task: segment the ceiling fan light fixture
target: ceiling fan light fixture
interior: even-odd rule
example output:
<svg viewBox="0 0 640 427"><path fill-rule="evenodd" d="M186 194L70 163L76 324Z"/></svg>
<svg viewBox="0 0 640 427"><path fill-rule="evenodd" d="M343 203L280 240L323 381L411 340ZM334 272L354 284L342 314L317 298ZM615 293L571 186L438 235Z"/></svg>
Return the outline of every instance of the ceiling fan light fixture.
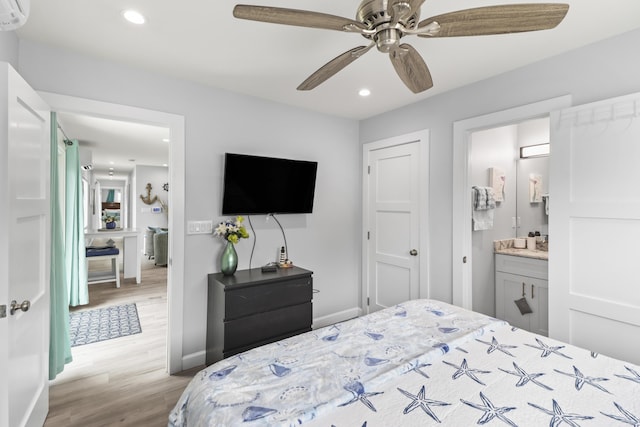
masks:
<svg viewBox="0 0 640 427"><path fill-rule="evenodd" d="M370 90L366 88L363 88L359 90L358 94L362 97L368 97L371 93L371 91Z"/></svg>
<svg viewBox="0 0 640 427"><path fill-rule="evenodd" d="M458 37L492 35L553 29L565 18L570 5L561 3L521 3L479 7L450 12L420 20L420 10L425 0L361 0L354 20L347 18L313 11L274 7L245 5L235 5L232 16L240 19L353 33L358 33L371 42L368 46L358 46L339 55L318 69L296 88L302 91L314 89L370 50L375 45L380 52L388 55L398 76L409 90L415 93L422 92L434 86L428 67L418 51L410 45L399 41L405 36L412 35L420 37Z"/></svg>
<svg viewBox="0 0 640 427"><path fill-rule="evenodd" d="M137 25L141 25L145 23L146 22L146 18L139 12L135 10L126 10L122 12L122 16L129 22Z"/></svg>

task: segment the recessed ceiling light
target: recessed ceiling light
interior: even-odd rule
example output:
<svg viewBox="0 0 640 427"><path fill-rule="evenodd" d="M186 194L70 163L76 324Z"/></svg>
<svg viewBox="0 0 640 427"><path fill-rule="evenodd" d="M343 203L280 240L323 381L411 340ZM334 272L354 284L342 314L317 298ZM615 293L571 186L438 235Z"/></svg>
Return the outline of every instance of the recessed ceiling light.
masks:
<svg viewBox="0 0 640 427"><path fill-rule="evenodd" d="M369 89L365 88L363 88L357 93L362 97L366 97L370 95L371 93Z"/></svg>
<svg viewBox="0 0 640 427"><path fill-rule="evenodd" d="M145 23L146 20L144 16L140 13L134 10L126 10L122 12L123 17L128 21L134 24L140 25Z"/></svg>
<svg viewBox="0 0 640 427"><path fill-rule="evenodd" d="M168 164L164 163L166 164L161 165L164 167L168 167Z"/></svg>
<svg viewBox="0 0 640 427"><path fill-rule="evenodd" d="M163 138L162 141L165 142L170 142L170 139L168 138Z"/></svg>

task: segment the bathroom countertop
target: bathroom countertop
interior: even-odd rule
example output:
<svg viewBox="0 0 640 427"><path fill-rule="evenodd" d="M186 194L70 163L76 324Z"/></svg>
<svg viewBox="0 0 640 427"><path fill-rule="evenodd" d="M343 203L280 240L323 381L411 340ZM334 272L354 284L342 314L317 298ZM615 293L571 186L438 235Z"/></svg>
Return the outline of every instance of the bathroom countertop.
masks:
<svg viewBox="0 0 640 427"><path fill-rule="evenodd" d="M548 251L537 250L521 249L515 248L511 247L513 248L497 249L495 251L496 254L500 254L533 258L537 259L548 260Z"/></svg>
<svg viewBox="0 0 640 427"><path fill-rule="evenodd" d="M524 248L525 249L515 248L513 245L513 239L502 240L494 241L494 251L496 254L500 254L525 257L537 259L548 260L548 250L543 250L537 249L533 250ZM537 247L546 247L546 244L542 244Z"/></svg>

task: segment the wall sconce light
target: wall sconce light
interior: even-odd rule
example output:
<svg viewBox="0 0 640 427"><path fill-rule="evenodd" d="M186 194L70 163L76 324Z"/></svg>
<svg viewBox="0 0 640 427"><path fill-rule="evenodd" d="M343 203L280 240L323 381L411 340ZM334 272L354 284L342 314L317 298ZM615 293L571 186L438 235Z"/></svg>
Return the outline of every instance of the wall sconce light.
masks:
<svg viewBox="0 0 640 427"><path fill-rule="evenodd" d="M546 144L541 144L528 146L524 146L520 148L520 158L524 159L525 158L540 157L549 156L550 152L550 143L544 143Z"/></svg>

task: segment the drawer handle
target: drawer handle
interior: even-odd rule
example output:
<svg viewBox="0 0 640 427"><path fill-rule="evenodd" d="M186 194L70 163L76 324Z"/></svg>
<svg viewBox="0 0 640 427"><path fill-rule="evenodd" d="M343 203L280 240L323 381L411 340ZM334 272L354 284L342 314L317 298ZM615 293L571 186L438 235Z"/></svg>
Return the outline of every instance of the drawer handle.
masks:
<svg viewBox="0 0 640 427"><path fill-rule="evenodd" d="M531 298L534 299L534 284L531 284Z"/></svg>
<svg viewBox="0 0 640 427"><path fill-rule="evenodd" d="M526 285L525 282L522 282L522 297L526 297L526 293L525 288Z"/></svg>

